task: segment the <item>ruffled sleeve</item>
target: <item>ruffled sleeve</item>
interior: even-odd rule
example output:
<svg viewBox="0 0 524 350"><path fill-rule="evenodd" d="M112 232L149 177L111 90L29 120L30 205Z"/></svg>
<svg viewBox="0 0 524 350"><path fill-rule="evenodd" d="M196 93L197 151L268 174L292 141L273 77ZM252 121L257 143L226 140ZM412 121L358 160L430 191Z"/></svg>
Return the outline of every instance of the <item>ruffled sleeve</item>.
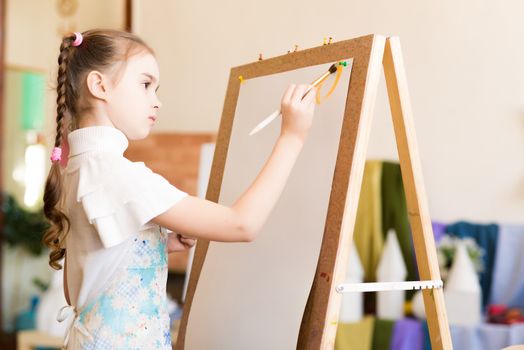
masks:
<svg viewBox="0 0 524 350"><path fill-rule="evenodd" d="M81 202L88 220L96 228L103 245L107 248L118 244L135 235L141 228L145 224L153 218L169 209L188 194L169 183L164 177L155 173L142 162L132 162L124 157L107 153L99 153L88 158L79 168L79 178L77 194L77 202Z"/></svg>

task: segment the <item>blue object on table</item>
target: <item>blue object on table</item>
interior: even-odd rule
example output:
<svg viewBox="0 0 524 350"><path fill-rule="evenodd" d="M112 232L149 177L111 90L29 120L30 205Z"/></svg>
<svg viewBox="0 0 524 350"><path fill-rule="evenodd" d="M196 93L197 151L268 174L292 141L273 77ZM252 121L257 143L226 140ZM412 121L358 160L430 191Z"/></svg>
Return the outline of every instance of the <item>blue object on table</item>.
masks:
<svg viewBox="0 0 524 350"><path fill-rule="evenodd" d="M501 225L500 228L496 255L495 258L490 304L503 304L512 307L517 307L524 308L524 225Z"/></svg>
<svg viewBox="0 0 524 350"><path fill-rule="evenodd" d="M15 330L19 330L36 329L36 307L39 301L39 296L34 295L31 299L31 304L29 310L24 311L17 315L15 322Z"/></svg>

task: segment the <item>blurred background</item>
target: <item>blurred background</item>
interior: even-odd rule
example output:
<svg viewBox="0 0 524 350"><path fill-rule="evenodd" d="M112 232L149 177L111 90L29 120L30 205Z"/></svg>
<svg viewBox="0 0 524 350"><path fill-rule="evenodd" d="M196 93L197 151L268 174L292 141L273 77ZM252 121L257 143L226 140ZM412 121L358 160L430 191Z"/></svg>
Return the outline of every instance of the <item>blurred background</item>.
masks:
<svg viewBox="0 0 524 350"><path fill-rule="evenodd" d="M134 31L155 49L160 67L162 89L158 90L163 106L152 134L146 140L131 142L125 156L132 160L142 161L182 190L194 195L204 196L231 67L284 54L298 46L298 50L322 45L328 37L334 42L369 34L398 35L401 39L427 196L443 275L450 287L445 302L459 313L449 315L455 349L495 349L523 342L524 274L524 155L524 28L521 23L524 3L514 0L500 2L443 0L438 2L388 1L256 1L225 0L218 2L154 0L0 0L0 138L0 189L2 194L1 249L0 349L16 349L17 338L40 347L53 347L62 329L42 326L55 316L43 317L42 301L58 300L62 277L48 266L48 252L39 244L45 225L41 212L43 187L50 165L48 159L55 135L55 85L59 47L63 34L98 27ZM348 279L370 281L389 278L410 279L417 278L399 166L384 80L382 77L376 105L364 181L355 234L355 259L350 265ZM415 349L428 347L423 315L415 293L394 297L386 304L402 306L381 310L381 296L371 293L346 302L351 306L342 311L336 348ZM191 253L170 254L168 288L170 294L174 339L183 302L184 284ZM371 211L369 203L380 203L379 211ZM401 337L407 329L418 338ZM381 263L396 268L385 271L379 269ZM366 243L373 239L379 243L371 247ZM364 224L372 219L376 226Z"/></svg>

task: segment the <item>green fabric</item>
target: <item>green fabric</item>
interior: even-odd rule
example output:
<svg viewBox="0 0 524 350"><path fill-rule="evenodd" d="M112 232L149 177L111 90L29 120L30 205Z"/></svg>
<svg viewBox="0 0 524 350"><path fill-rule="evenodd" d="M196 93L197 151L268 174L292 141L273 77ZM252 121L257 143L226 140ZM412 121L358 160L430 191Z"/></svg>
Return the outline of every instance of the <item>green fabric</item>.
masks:
<svg viewBox="0 0 524 350"><path fill-rule="evenodd" d="M375 281L375 274L378 263L383 250L384 240L382 232L381 203L381 184L382 162L378 161L367 161L365 167L355 225L353 240L356 246L364 271L364 280L369 281Z"/></svg>
<svg viewBox="0 0 524 350"><path fill-rule="evenodd" d="M390 343L393 333L394 327L396 320L391 320L375 319L372 346L371 350L386 350L390 349Z"/></svg>
<svg viewBox="0 0 524 350"><path fill-rule="evenodd" d="M373 339L374 317L370 316L366 316L361 321L354 323L338 323L337 332L335 342L335 350L366 350L371 349Z"/></svg>
<svg viewBox="0 0 524 350"><path fill-rule="evenodd" d="M402 179L400 164L386 161L382 165L381 195L382 203L382 223L383 237L385 238L389 229L393 228L396 232L408 273L407 280L418 280L416 271L414 250L412 243L411 233L407 211L407 204ZM408 297L412 296L413 292L407 293Z"/></svg>

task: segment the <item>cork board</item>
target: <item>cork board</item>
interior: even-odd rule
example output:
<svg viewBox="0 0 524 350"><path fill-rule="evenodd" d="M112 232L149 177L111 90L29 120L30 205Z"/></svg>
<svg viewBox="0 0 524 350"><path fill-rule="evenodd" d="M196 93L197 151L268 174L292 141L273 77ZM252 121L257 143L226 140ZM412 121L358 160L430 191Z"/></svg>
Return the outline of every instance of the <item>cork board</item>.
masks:
<svg viewBox="0 0 524 350"><path fill-rule="evenodd" d="M254 136L246 136L252 127L274 109L275 96L280 97L289 82L308 83L328 68L330 64L342 60L351 62L351 78L342 79L331 100L317 107L314 125L282 195L256 241L251 243L228 244L199 241L195 253L176 349L261 349L318 348L326 325L326 316L333 289L333 276L338 255L349 181L356 143L360 117L362 112L369 65L376 37L372 35L288 54L231 69L231 71L206 198L228 206L246 189L269 155L280 129L279 121ZM359 187L364 163L362 158L360 169L356 169L357 179L352 182ZM356 214L358 196L353 196L354 209L352 215ZM244 79L242 86L239 79L240 74ZM354 223L354 216L348 220Z"/></svg>

